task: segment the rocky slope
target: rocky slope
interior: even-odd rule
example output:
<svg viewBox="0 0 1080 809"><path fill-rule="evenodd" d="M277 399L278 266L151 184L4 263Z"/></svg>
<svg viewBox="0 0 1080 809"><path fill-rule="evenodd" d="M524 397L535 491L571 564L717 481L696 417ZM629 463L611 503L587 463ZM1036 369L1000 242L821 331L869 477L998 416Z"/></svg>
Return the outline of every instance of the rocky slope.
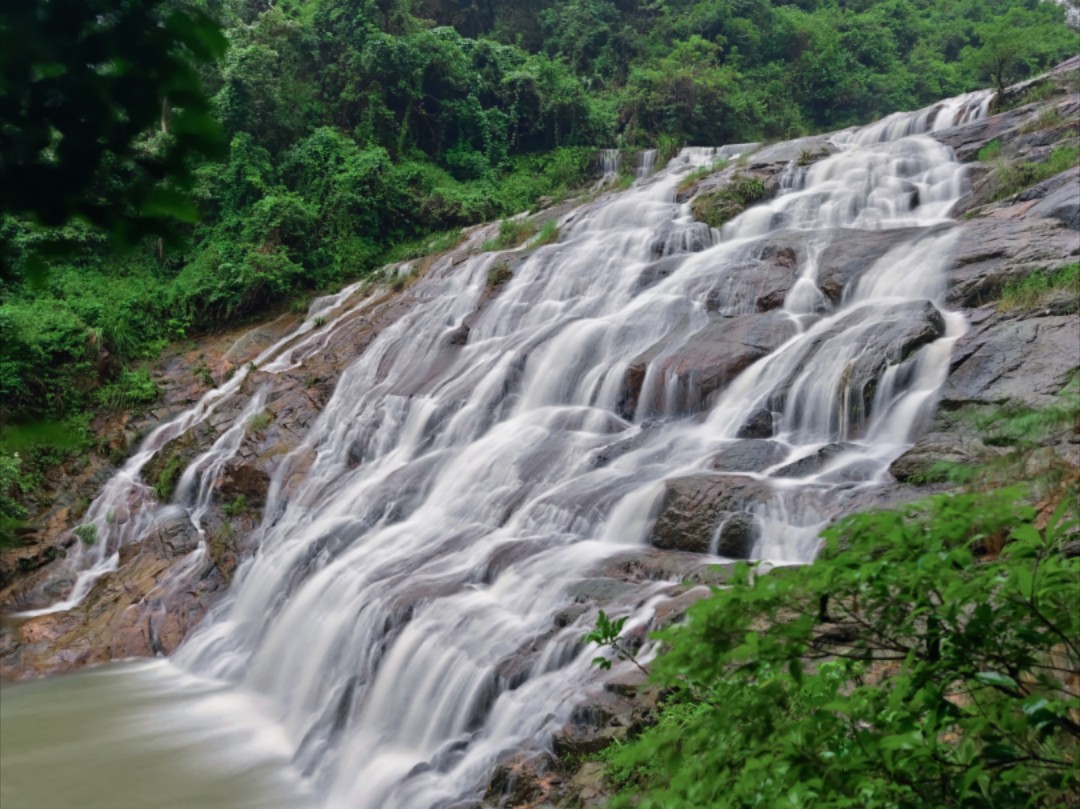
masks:
<svg viewBox="0 0 1080 809"><path fill-rule="evenodd" d="M1080 261L1080 172L1075 151L1080 142L1080 59L1071 60L1043 78L1012 87L986 120L933 134L971 165L972 188L955 211L960 236L950 276L947 304L964 312L969 328L956 344L936 416L925 435L890 466L896 483L875 493L863 506L899 503L959 485L949 471L966 467L999 468L1002 484L1054 468L1062 478L1080 481L1080 423L1075 397L1080 394L1080 286L1075 269L1061 285L1035 283ZM648 723L662 695L629 666L601 683L549 751L509 758L492 781L483 806L540 809L585 809L603 806L609 797L602 761L595 754ZM775 463L775 448L767 438L750 437L713 461L719 474L673 481L652 540L656 546L697 550L729 499L747 495L745 477L735 485L723 478L724 468L748 469L747 458L766 466ZM763 252L747 293L756 297L760 314L745 325L739 317L715 339L691 346L673 362L702 375L706 392L741 367L741 352L755 353L760 339L745 339L751 328L768 333L768 312L785 296L804 248L796 241L779 240ZM728 168L680 191L689 200L722 192L739 176L760 179L766 194L775 193L778 178L790 160L811 161L829 152L828 139L815 137L757 151L747 165ZM820 258L823 287L839 290L902 237L902 232L852 233L841 249ZM1023 439L989 427L1010 416L1044 412L1048 409L1064 410L1067 416ZM1040 181L1024 185L1025 167L1047 162L1055 150L1072 150L1071 166ZM688 580L677 603L685 604L709 592L698 581ZM1034 293L1016 295L1026 282ZM721 551L738 556L739 544ZM643 642L640 632L630 638L631 644ZM657 624L673 620L666 612Z"/></svg>
<svg viewBox="0 0 1080 809"><path fill-rule="evenodd" d="M254 550L244 540L259 520L273 472L288 458L286 489L302 478L311 460L292 452L328 398L344 368L405 312L425 305L425 289L415 278L445 276L497 234L495 225L469 231L461 244L445 253L389 268L382 284L355 288L314 306L306 319L286 317L240 336L225 335L169 357L156 372L166 392L154 412L110 426L107 457L55 480L57 498L31 544L7 553L0 564L0 607L9 613L40 608L63 596L74 580L59 558L74 551L80 499L90 497L149 428L202 401L209 402L201 416L166 442L141 470L142 481L109 518L122 525L156 509L152 529L118 549L117 569L102 576L82 603L68 611L5 619L0 636L0 676L20 680L117 658L171 653L227 587L238 564ZM1061 392L1076 381L1080 362L1080 321L1076 285L1052 280L1080 260L1080 170L1077 166L1080 58L1041 79L1016 86L995 102L1002 110L983 121L933 133L971 165L971 190L953 213L960 221L947 301L966 315L969 328L956 344L937 416L922 439L891 465L895 484L836 503L835 513L907 499L952 486L949 469L1004 458L1014 448L986 439L980 420L995 411L1020 412L1062 405ZM770 412L764 411L745 426L741 440L712 459L709 471L668 480L649 548L608 559L582 581L574 608L560 618L566 627L589 609L614 603L642 581L674 580L657 622L671 621L725 575L702 560L721 522L718 551L731 559L748 556L760 529L744 515L767 484L728 473L770 466L778 460ZM632 419L648 409L650 372L675 380L674 395L684 413L701 413L740 372L788 338L792 323L777 313L810 249L793 232L780 230L731 279L723 294L705 298L710 325L684 340L629 358L620 398L620 415ZM597 688L549 752L526 751L499 770L486 799L489 806L596 806L604 798L599 764L581 761L647 721L658 694L638 691L639 677L621 670ZM638 285L654 285L708 243L707 233L754 202L777 194L786 170L818 161L835 149L825 135L761 148L736 164L693 175L678 190L703 223L658 237ZM817 257L821 289L833 304L862 273L910 231L852 231ZM875 379L883 363L904 357L943 332L934 307L916 307L874 337L875 347L852 373ZM238 442L212 470L199 531L182 511L157 508L173 492L187 463L211 451L239 424ZM1040 435L1029 462L1080 468L1080 434L1066 426ZM477 316L532 248L527 245L494 261ZM554 207L532 217L537 223L588 215L591 202ZM436 348L448 364L469 338L469 319ZM824 466L842 445L831 445L798 462L800 474ZM600 467L633 448L633 439L606 446L592 461ZM403 381L401 396L423 391L427 378ZM1034 167L1056 166L1062 154L1073 156L1056 174ZM642 644L647 628L639 627L629 641Z"/></svg>

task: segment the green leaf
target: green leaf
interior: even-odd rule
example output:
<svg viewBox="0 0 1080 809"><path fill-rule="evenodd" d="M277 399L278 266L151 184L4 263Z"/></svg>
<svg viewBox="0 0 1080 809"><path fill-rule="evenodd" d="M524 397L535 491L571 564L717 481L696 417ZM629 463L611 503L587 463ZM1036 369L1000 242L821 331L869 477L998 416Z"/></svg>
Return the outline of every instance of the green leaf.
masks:
<svg viewBox="0 0 1080 809"><path fill-rule="evenodd" d="M1018 684L1013 678L1007 675L991 671L983 671L975 674L975 679L982 684L1004 688L1017 688Z"/></svg>

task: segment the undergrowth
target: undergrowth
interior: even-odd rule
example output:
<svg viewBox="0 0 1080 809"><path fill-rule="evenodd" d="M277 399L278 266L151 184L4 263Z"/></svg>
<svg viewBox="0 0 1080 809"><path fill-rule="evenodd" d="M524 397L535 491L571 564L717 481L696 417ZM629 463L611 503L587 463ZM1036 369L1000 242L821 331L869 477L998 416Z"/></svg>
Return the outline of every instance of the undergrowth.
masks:
<svg viewBox="0 0 1080 809"><path fill-rule="evenodd" d="M1022 279L1008 283L1003 290L998 302L998 309L1003 312L1016 311L1028 311L1036 308L1046 299L1055 293L1064 291L1071 295L1074 300L1080 299L1080 262L1074 262L1054 270L1042 270L1034 272Z"/></svg>
<svg viewBox="0 0 1080 809"><path fill-rule="evenodd" d="M656 725L604 752L609 780L618 791L612 807L897 807L1053 807L1070 805L1080 792L1080 688L1074 676L1080 668L1080 558L1062 553L1078 524L1074 498L1065 498L1044 527L1017 489L933 497L900 509L852 515L825 532L825 549L813 565L763 572L741 563L731 585L691 607L688 623L658 633L666 649L651 666L656 683L671 690Z"/></svg>
<svg viewBox="0 0 1080 809"><path fill-rule="evenodd" d="M1055 148L1047 159L1041 162L1010 162L999 159L997 169L997 190L993 198L994 201L1010 197L1052 177L1080 163L1080 145L1066 145Z"/></svg>
<svg viewBox="0 0 1080 809"><path fill-rule="evenodd" d="M535 222L527 218L502 219L496 238L484 242L481 248L485 251L495 251L504 250L519 246L524 243L537 233L537 227Z"/></svg>

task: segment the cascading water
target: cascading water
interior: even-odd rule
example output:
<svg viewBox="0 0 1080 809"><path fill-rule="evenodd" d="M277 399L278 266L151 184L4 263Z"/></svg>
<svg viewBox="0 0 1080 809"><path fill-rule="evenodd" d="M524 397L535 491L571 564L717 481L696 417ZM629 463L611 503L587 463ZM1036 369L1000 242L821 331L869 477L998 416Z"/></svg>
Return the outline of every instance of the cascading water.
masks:
<svg viewBox="0 0 1080 809"><path fill-rule="evenodd" d="M254 542L259 550L238 572L234 588L172 659L179 669L223 683L253 701L320 806L344 809L473 806L500 754L540 744L567 721L592 675L579 641L594 614L563 627L554 620L596 566L616 553L646 543L667 481L717 468L716 459L750 439L768 445L768 463L726 467L766 493L738 508L753 525L754 556L785 563L812 559L817 531L853 496L873 488L931 411L963 318L939 309L953 237L946 217L962 190L963 167L923 132L985 113L986 94L967 97L835 137L837 153L802 171L793 163L775 200L750 209L717 232L694 223L673 192L686 170L734 153L688 149L664 171L563 221L561 239L528 255L490 303L488 280L499 253L436 267L416 284L425 303L388 326L341 378L329 402L296 451L315 458L299 487L275 476ZM722 387L706 391L699 377L680 369L685 350L718 330L738 336L750 317L769 320L771 343ZM897 229L896 244L835 295L820 278L820 258L855 231ZM803 254L781 304L763 312L756 273L771 242L796 240ZM212 491L206 483L237 444L229 431L185 472L177 496L196 520ZM663 582L640 584L623 608L645 622ZM276 346L267 371L299 361L296 349ZM122 474L124 487L138 486L139 457ZM626 398L630 371L640 372L636 397ZM448 341L467 326L467 341ZM115 553L111 537L99 553Z"/></svg>
<svg viewBox="0 0 1080 809"><path fill-rule="evenodd" d="M639 163L635 175L638 179L644 179L651 175L655 169L656 159L659 151L655 149L649 149L640 152Z"/></svg>
<svg viewBox="0 0 1080 809"><path fill-rule="evenodd" d="M605 149L600 151L601 167L602 175L601 180L609 181L617 177L621 161L621 152L617 149Z"/></svg>

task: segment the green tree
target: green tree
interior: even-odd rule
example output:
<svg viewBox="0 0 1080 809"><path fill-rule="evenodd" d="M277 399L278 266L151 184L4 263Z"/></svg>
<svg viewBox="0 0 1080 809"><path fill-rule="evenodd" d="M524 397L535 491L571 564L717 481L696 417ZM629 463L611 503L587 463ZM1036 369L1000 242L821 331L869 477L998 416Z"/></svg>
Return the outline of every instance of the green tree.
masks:
<svg viewBox="0 0 1080 809"><path fill-rule="evenodd" d="M192 159L220 154L221 139L197 68L222 56L227 43L216 23L203 11L158 0L133 0L119 5L103 0L12 0L0 6L0 187L0 213L27 217L45 227L58 227L77 218L105 231L119 244L129 244L149 233L163 233L169 220L195 221L198 213L180 190L190 183ZM3 273L9 276L13 269L5 263Z"/></svg>
<svg viewBox="0 0 1080 809"><path fill-rule="evenodd" d="M979 44L965 50L963 58L978 76L990 79L1000 94L1007 85L1029 74L1032 68L1044 64L1048 55L1056 51L1064 30L1056 26L1032 21L1020 8L1012 8L1007 14L1001 15L977 27L975 31Z"/></svg>

